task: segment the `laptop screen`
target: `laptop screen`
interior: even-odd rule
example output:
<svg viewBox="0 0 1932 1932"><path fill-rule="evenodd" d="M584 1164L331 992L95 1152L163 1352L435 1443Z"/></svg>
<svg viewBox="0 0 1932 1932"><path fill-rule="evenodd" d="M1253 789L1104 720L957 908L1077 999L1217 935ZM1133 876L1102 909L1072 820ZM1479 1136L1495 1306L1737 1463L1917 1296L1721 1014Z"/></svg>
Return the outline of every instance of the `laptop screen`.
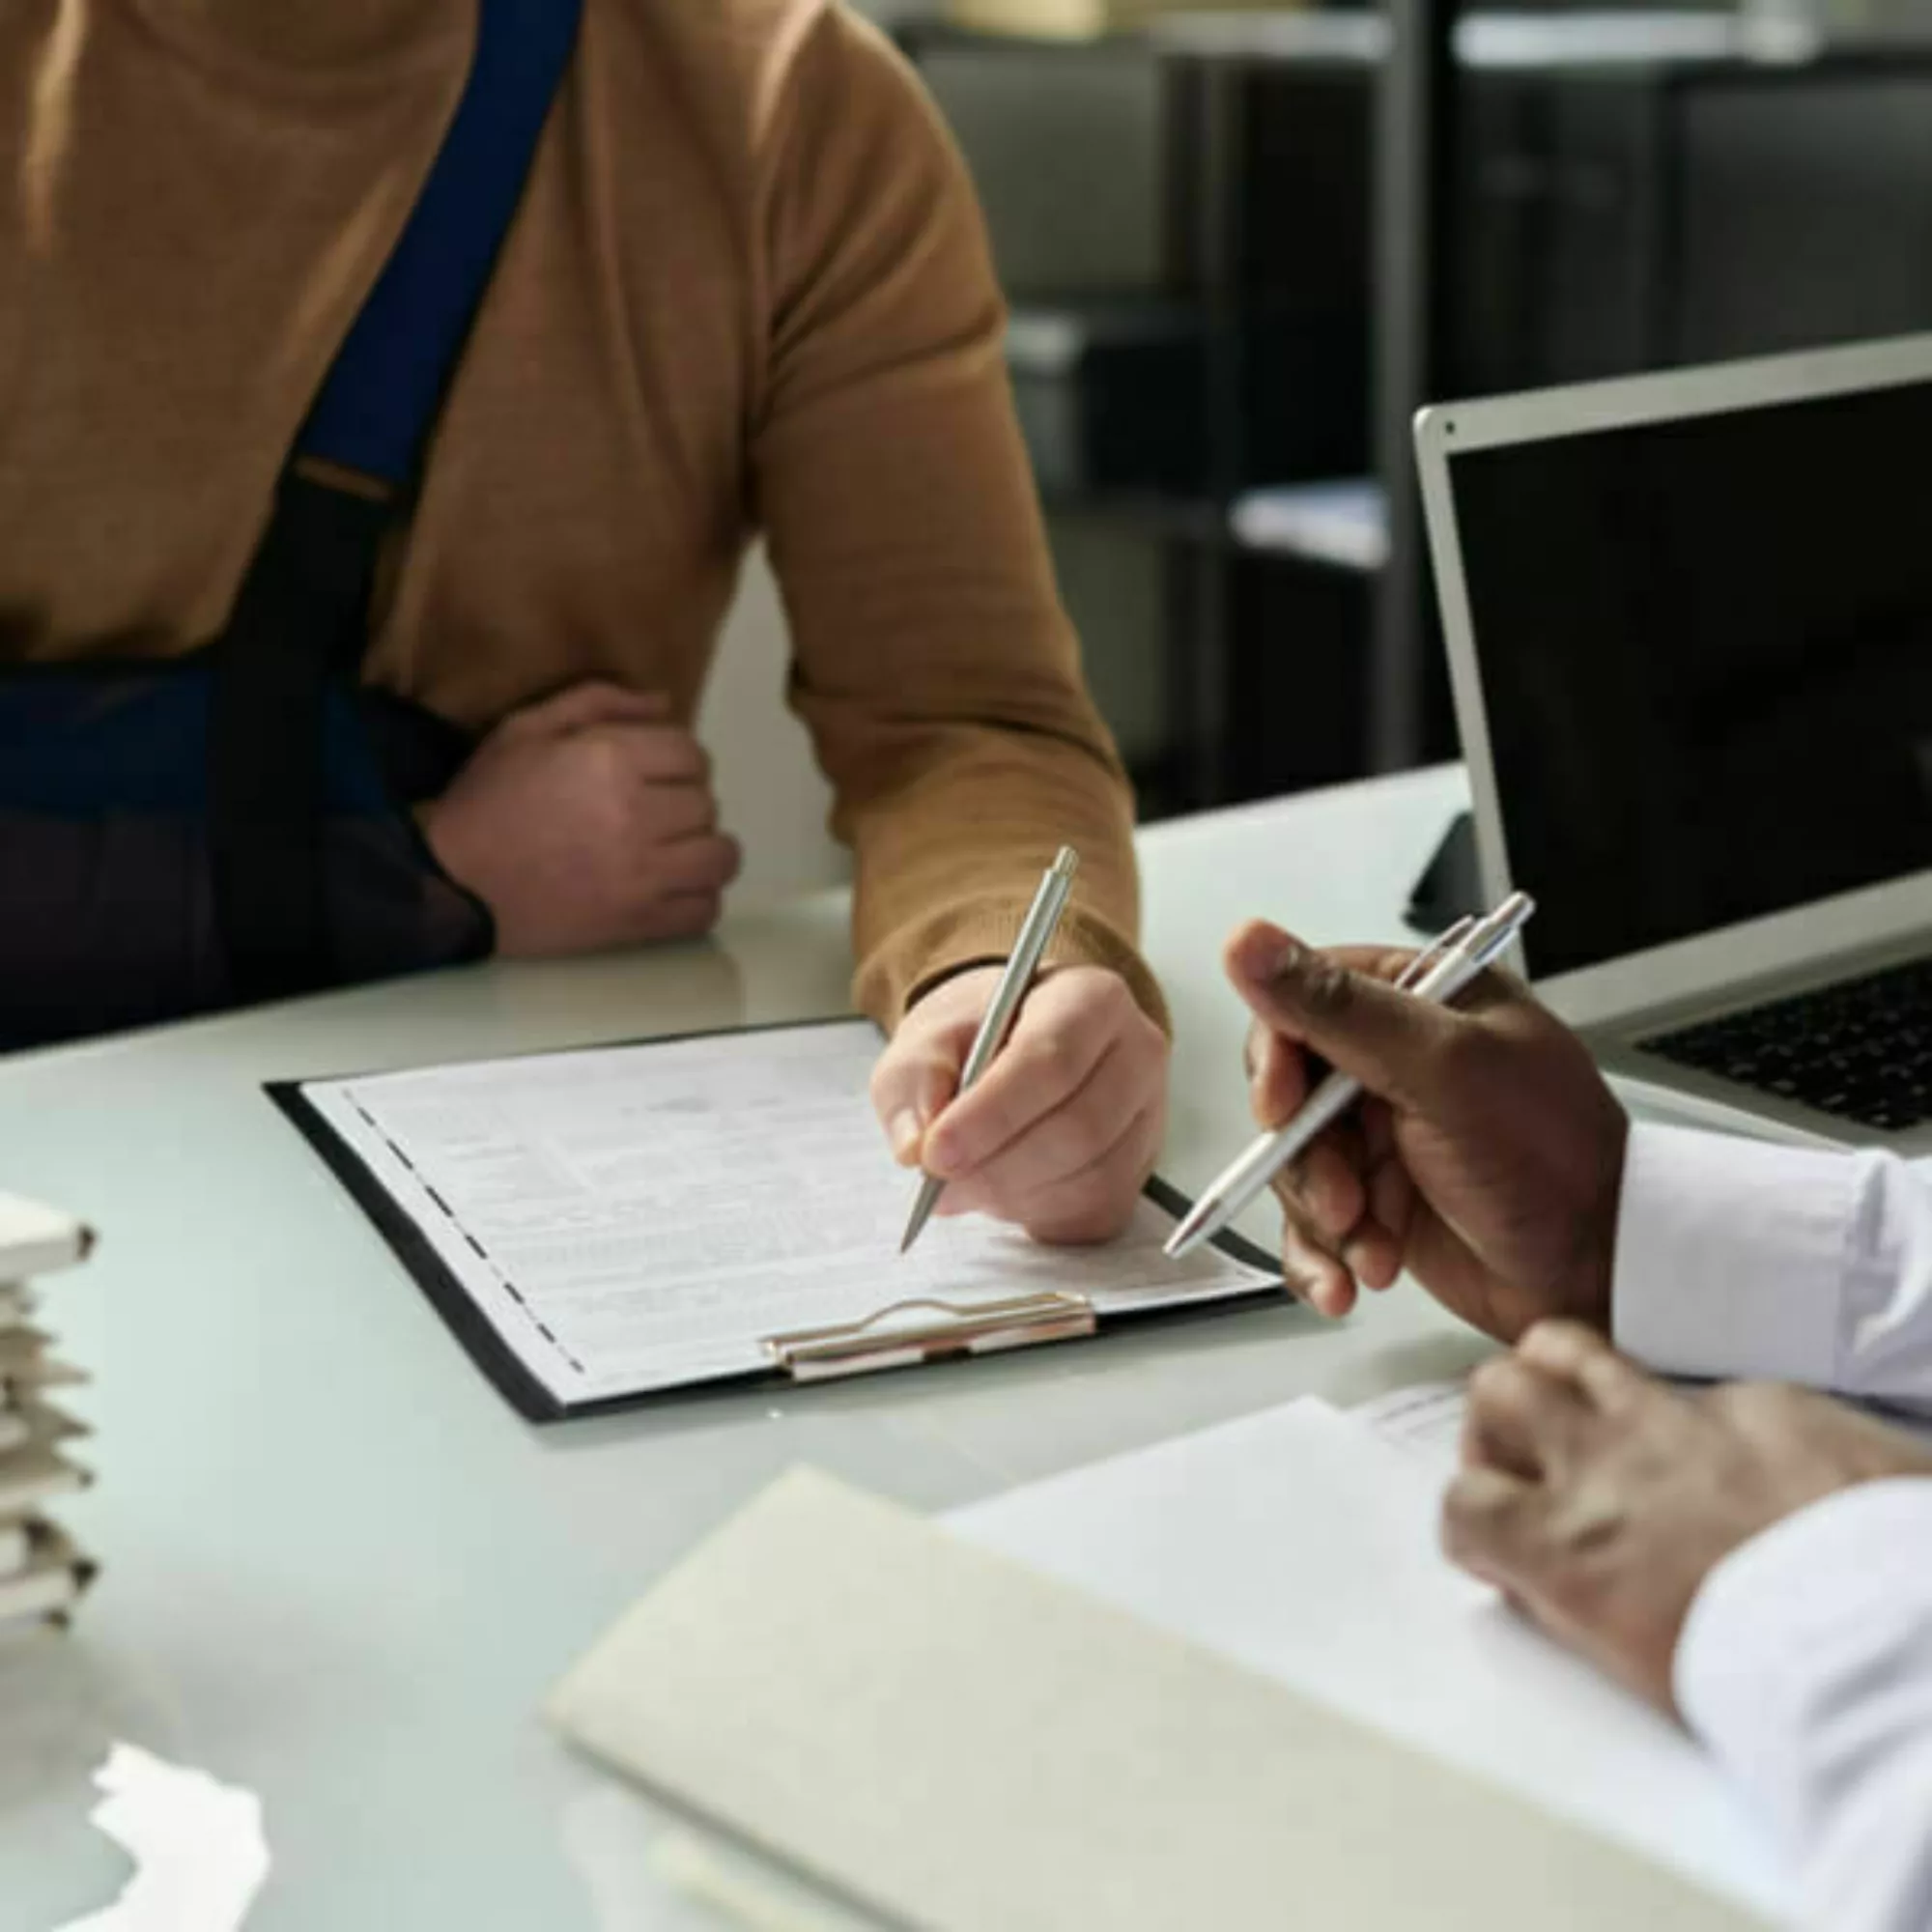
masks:
<svg viewBox="0 0 1932 1932"><path fill-rule="evenodd" d="M1535 977L1566 973L1932 866L1932 383L1454 454L1449 469L1513 881L1540 901L1525 946Z"/></svg>

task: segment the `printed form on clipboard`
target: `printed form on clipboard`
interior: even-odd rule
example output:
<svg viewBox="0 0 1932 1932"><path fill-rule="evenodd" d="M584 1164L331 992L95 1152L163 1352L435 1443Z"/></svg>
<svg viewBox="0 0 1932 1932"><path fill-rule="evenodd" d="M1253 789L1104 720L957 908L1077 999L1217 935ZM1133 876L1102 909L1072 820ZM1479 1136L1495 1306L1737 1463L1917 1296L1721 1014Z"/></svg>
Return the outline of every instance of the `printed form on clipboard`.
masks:
<svg viewBox="0 0 1932 1932"><path fill-rule="evenodd" d="M1047 1249L976 1215L937 1222L909 1257L896 1253L914 1176L891 1162L867 1094L880 1038L867 1022L853 1020L713 1035L273 1087L270 1091L380 1229L484 1372L526 1417L553 1420L687 1387L761 1375L806 1380L1087 1335L1120 1319L1280 1294L1282 1276L1266 1255L1233 1238L1177 1264L1161 1248L1188 1203L1153 1181L1124 1237L1102 1249Z"/></svg>

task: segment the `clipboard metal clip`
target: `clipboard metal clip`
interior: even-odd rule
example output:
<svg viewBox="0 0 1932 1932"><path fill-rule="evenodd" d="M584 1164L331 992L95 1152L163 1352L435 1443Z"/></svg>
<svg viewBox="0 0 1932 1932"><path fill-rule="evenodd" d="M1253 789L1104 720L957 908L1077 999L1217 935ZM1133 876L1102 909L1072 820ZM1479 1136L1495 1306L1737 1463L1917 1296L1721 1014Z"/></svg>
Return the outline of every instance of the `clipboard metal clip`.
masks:
<svg viewBox="0 0 1932 1932"><path fill-rule="evenodd" d="M961 1356L992 1353L1048 1342L1092 1336L1096 1330L1096 1313L1087 1296L1063 1291L1046 1291L972 1304L919 1297L895 1303L856 1322L796 1331L767 1338L764 1346L776 1366L800 1382L870 1373Z"/></svg>

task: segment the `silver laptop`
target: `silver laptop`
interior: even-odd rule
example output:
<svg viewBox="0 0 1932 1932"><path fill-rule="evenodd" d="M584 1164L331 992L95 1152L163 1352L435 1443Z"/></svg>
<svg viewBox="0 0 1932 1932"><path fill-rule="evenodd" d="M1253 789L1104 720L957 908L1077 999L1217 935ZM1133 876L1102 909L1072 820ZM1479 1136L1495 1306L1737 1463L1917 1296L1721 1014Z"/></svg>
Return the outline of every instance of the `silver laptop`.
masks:
<svg viewBox="0 0 1932 1932"><path fill-rule="evenodd" d="M1679 1112L1802 1138L1932 1151L1932 334L1881 343L1431 409L1416 426L1423 491L1487 894L1525 889L1540 902L1523 959L1540 996L1583 1032L1611 1074L1670 1098Z"/></svg>

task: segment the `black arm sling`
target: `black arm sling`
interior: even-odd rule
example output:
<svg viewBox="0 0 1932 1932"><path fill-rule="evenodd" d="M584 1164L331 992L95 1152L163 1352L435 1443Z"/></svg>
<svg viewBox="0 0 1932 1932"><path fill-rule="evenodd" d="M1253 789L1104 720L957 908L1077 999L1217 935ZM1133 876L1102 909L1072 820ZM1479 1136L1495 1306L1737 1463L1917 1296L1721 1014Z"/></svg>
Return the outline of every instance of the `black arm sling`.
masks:
<svg viewBox="0 0 1932 1932"><path fill-rule="evenodd" d="M361 685L372 587L384 541L409 511L440 410L524 189L536 144L576 39L582 0L478 0L477 39L465 91L402 235L334 359L280 476L271 514L220 637L182 659L15 667L0 677L0 1051L477 958L495 942L488 910L441 872L416 831L412 808L442 791L472 750L468 735L420 706Z"/></svg>

